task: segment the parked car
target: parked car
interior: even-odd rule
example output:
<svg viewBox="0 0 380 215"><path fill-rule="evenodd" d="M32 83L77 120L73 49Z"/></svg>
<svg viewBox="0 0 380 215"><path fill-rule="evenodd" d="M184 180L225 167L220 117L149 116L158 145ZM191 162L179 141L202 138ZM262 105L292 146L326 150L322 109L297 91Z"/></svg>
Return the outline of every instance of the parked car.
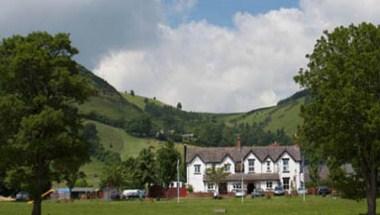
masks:
<svg viewBox="0 0 380 215"><path fill-rule="evenodd" d="M261 197L265 195L265 194L264 190L260 188L256 188L256 190L255 188L251 194L251 196L252 198L257 197Z"/></svg>
<svg viewBox="0 0 380 215"><path fill-rule="evenodd" d="M138 198L142 199L140 198L145 198L145 192L144 190L136 189L127 189L122 192L122 198L125 199Z"/></svg>
<svg viewBox="0 0 380 215"><path fill-rule="evenodd" d="M20 191L22 192L18 192L15 197L16 201L27 201L31 198L29 198L29 193L24 191Z"/></svg>
<svg viewBox="0 0 380 215"><path fill-rule="evenodd" d="M304 188L300 188L302 187L298 188L297 193L298 195L302 195L307 194L307 190Z"/></svg>
<svg viewBox="0 0 380 215"><path fill-rule="evenodd" d="M245 196L245 194L244 190L240 189L236 189L235 192L235 197L240 197Z"/></svg>
<svg viewBox="0 0 380 215"><path fill-rule="evenodd" d="M279 186L276 186L273 191L274 195L284 195L285 193L285 189L284 191L283 187Z"/></svg>
<svg viewBox="0 0 380 215"><path fill-rule="evenodd" d="M325 196L329 194L331 194L331 190L326 186L319 186L317 189L317 194L320 195Z"/></svg>
<svg viewBox="0 0 380 215"><path fill-rule="evenodd" d="M120 193L115 191L113 191L110 196L111 200L120 200L121 198Z"/></svg>

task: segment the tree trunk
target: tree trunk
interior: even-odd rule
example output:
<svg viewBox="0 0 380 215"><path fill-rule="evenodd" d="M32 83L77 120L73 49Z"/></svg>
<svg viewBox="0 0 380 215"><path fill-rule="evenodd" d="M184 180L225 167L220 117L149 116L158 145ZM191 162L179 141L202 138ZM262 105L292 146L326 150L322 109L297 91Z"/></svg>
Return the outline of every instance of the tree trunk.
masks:
<svg viewBox="0 0 380 215"><path fill-rule="evenodd" d="M376 215L376 202L377 184L377 173L376 169L371 169L367 175L366 186L367 184L366 189L367 195L366 193L368 211L368 215Z"/></svg>
<svg viewBox="0 0 380 215"><path fill-rule="evenodd" d="M72 188L70 186L69 189L69 193L70 201L73 200L72 192Z"/></svg>
<svg viewBox="0 0 380 215"><path fill-rule="evenodd" d="M41 215L41 196L37 195L34 199L33 204L32 215Z"/></svg>

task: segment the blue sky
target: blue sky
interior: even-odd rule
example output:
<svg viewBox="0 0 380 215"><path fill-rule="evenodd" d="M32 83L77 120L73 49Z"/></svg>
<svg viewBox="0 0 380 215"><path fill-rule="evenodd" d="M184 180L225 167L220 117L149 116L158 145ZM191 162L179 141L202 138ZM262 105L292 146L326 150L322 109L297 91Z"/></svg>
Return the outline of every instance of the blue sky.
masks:
<svg viewBox="0 0 380 215"><path fill-rule="evenodd" d="M233 27L233 17L235 13L240 12L244 12L254 14L264 13L270 10L275 10L281 8L297 8L299 4L299 0L198 0L194 7L190 10L186 17L186 21L195 21L206 20L210 23L221 26L229 27ZM170 24L174 26L182 23L182 17L172 16L169 19ZM166 2L170 4L174 1L168 0Z"/></svg>

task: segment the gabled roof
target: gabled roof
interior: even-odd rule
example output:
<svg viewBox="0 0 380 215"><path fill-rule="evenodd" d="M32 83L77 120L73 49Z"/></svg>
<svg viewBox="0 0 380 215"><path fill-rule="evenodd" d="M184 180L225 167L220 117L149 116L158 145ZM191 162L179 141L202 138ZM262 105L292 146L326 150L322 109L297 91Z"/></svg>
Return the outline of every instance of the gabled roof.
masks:
<svg viewBox="0 0 380 215"><path fill-rule="evenodd" d="M301 161L301 154L300 149L298 145L291 145L289 146L250 146L252 147L245 146L240 148L234 147L205 147L187 146L186 155L186 162L189 163L194 159L194 157L198 156L206 163L218 163L222 162L227 155L236 162L240 161L245 158L252 152L261 162L269 157L272 161L276 161L285 153L289 154L295 161Z"/></svg>

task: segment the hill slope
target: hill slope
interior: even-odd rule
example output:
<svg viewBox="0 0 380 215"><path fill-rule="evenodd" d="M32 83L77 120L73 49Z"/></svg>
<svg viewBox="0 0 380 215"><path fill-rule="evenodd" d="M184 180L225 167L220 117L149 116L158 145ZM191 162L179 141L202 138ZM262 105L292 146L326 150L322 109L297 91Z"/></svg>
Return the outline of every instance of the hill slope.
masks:
<svg viewBox="0 0 380 215"><path fill-rule="evenodd" d="M157 131L164 131L174 135L176 141L181 141L181 134L191 133L203 128L202 125L212 123L223 124L227 127L233 127L240 124L255 124L260 126L267 131L274 132L279 129L283 129L288 136L293 136L298 126L303 122L299 115L301 105L305 103L308 94L303 91L281 101L275 106L253 110L246 113L228 113L222 114L189 112L178 109L155 99L151 99L136 95L133 96L127 93L121 93L105 81L83 67L80 67L82 72L90 81L92 85L96 90L97 94L93 96L85 103L79 106L81 112L84 116L87 123L93 123L97 129L100 142L106 150L118 153L123 161L129 157L135 157L144 148L151 146L157 149L164 141L160 141L151 136L151 138L146 138L136 137L126 132L126 127L131 120L146 116L151 119L153 128ZM83 167L88 176L88 181L97 186L104 164L99 161L95 160ZM177 144L177 148L180 153L183 153L183 144ZM234 136L230 141L233 145ZM235 135L232 131L229 135Z"/></svg>
<svg viewBox="0 0 380 215"><path fill-rule="evenodd" d="M105 118L111 121L117 121L122 119L126 119L143 114L143 111L136 105L123 98L123 96L113 87L105 81L83 67L80 67L83 74L87 77L91 84L98 93L94 96L93 96L85 103L80 106L81 112L89 118L97 119L99 121Z"/></svg>
<svg viewBox="0 0 380 215"><path fill-rule="evenodd" d="M299 115L301 106L304 104L306 98L302 97L291 101L284 103L279 104L275 106L251 111L246 113L233 115L229 116L226 120L227 123L235 123L262 124L265 129L269 131L275 131L278 129L282 129L290 136L294 135L296 131L298 126L302 123L302 119Z"/></svg>

